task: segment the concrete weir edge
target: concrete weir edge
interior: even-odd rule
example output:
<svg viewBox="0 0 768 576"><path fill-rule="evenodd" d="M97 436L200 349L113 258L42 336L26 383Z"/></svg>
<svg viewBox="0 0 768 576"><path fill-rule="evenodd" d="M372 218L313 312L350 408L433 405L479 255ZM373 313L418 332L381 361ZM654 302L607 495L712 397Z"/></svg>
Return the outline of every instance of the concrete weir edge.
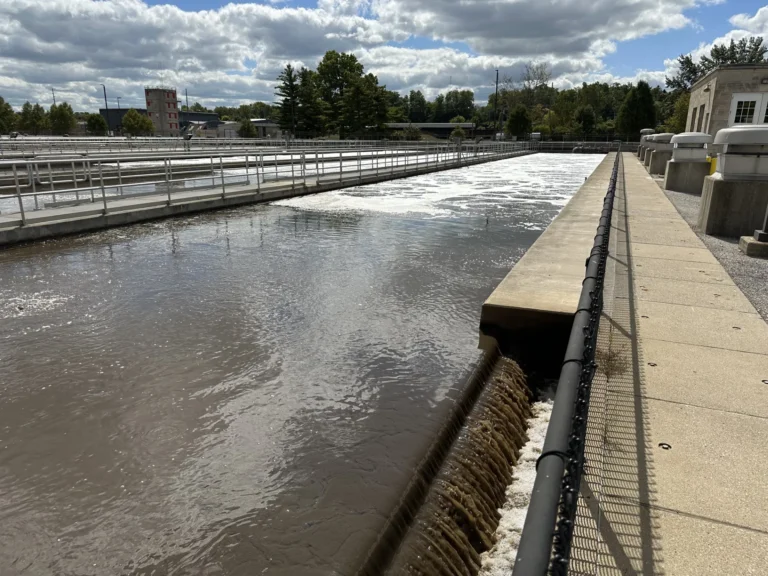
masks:
<svg viewBox="0 0 768 576"><path fill-rule="evenodd" d="M482 306L479 348L490 350L498 347L504 355L525 361L526 369L533 367L546 376L555 377L559 372L581 291L585 264L593 245L595 230L603 208L603 202L616 154L609 152L559 214L491 294Z"/></svg>

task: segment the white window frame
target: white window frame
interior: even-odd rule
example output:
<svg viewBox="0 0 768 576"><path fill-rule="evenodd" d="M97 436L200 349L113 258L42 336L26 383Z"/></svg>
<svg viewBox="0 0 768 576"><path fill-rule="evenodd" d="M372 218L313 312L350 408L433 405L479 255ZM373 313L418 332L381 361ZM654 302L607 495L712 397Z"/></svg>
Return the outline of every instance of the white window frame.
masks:
<svg viewBox="0 0 768 576"><path fill-rule="evenodd" d="M768 106L768 93L734 93L732 96L728 122L729 127L736 125L735 119L738 102L755 101L755 112L751 124L763 124ZM738 123L742 125L750 123Z"/></svg>

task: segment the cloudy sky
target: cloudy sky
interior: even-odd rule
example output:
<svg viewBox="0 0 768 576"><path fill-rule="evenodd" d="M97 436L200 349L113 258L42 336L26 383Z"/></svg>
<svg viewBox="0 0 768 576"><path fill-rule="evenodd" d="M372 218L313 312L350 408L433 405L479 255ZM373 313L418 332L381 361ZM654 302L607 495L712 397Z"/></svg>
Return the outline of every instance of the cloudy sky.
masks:
<svg viewBox="0 0 768 576"><path fill-rule="evenodd" d="M702 53L714 42L756 34L768 36L768 8L764 1L740 0L274 0L235 2L221 0L0 0L0 95L17 107L27 100L50 106L52 86L59 101L68 100L76 110L94 110L103 105L102 83L106 85L111 107L119 95L122 107L143 105L143 85L169 85L188 90L190 99L212 107L260 100L273 101L273 81L286 62L314 67L325 50L352 51L388 88L404 92L418 87L430 97L453 88L473 88L478 102L486 99L492 87L497 66L503 74L517 79L525 62L546 61L552 66L554 84L567 87L586 81L622 81L642 78L661 85L679 53Z"/></svg>

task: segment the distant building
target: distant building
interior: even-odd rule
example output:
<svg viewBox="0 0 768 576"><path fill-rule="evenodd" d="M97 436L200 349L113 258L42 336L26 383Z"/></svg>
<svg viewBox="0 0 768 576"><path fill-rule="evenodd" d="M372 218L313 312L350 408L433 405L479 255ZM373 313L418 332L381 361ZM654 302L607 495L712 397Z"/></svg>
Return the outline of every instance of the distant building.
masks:
<svg viewBox="0 0 768 576"><path fill-rule="evenodd" d="M155 128L155 135L160 136L179 136L181 131L177 94L175 88L165 87L145 87L145 98L147 106L147 113L152 121Z"/></svg>
<svg viewBox="0 0 768 576"><path fill-rule="evenodd" d="M281 136L281 131L279 125L275 122L271 120L262 118L257 118L255 119L251 119L251 124L257 129L257 137L262 138L273 138Z"/></svg>
<svg viewBox="0 0 768 576"><path fill-rule="evenodd" d="M468 139L474 135L475 123L470 122L458 123L451 123L447 122L443 123L421 123L399 122L397 123L390 123L386 124L387 128L394 130L403 130L409 127L417 128L422 132L429 135L440 138L448 138L453 130L457 127L461 127L465 132Z"/></svg>
<svg viewBox="0 0 768 576"><path fill-rule="evenodd" d="M718 67L692 84L686 130L704 132L714 135L721 129L740 124L768 124L768 64L742 64Z"/></svg>
<svg viewBox="0 0 768 576"><path fill-rule="evenodd" d="M217 114L210 112L191 112L179 111L178 114L182 133L186 131L188 125L191 124L198 126L202 124L207 128L211 129L215 132L216 127L221 123ZM120 132L122 124L122 119L129 109L125 108L120 109L110 108L108 112L104 109L100 109L99 112L106 120L110 131L116 133ZM148 110L145 108L134 108L139 114L147 114ZM156 135L160 136L162 135L167 136L170 134L161 134L156 131Z"/></svg>

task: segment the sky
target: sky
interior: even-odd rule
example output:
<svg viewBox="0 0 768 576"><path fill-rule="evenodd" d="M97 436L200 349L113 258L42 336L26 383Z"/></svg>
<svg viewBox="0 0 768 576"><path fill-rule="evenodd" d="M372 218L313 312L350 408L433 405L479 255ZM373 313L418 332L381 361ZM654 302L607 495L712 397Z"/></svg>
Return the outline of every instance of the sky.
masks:
<svg viewBox="0 0 768 576"><path fill-rule="evenodd" d="M106 86L109 106L143 107L143 86L164 85L188 92L190 101L210 107L258 101L274 102L274 80L287 63L314 68L326 50L351 52L390 89L404 93L419 88L430 99L451 89L473 89L476 102L484 102L493 90L497 67L502 78L518 79L526 63L548 63L555 87L568 88L586 82L628 82L642 79L663 87L665 77L674 73L678 55L691 53L696 59L714 44L753 35L768 36L768 4L752 0L274 0L229 2L221 0L0 0L0 95L18 109L26 100L50 106L54 88L57 102L68 101L76 111L95 111L104 105L102 83Z"/></svg>

